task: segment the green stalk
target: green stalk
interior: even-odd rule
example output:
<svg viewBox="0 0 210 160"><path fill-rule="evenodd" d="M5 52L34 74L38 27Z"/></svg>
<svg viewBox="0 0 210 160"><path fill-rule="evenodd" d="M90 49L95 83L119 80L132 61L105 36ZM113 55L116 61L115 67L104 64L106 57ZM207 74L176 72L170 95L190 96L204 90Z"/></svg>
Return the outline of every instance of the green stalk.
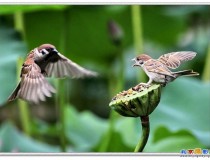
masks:
<svg viewBox="0 0 210 160"><path fill-rule="evenodd" d="M112 67L110 68L109 81L109 93L110 97L112 97L118 92L122 90L123 90L125 82L125 64L123 55L123 51L122 46L119 46L118 49L118 54L117 52L118 57L117 57L120 61L120 70L118 76L114 75L117 74L113 72L113 68ZM108 150L110 143L111 145L112 136L114 128L115 121L116 121L119 116L115 111L111 110L110 113L109 129L108 130L106 134L105 134L103 139L104 139L100 147L99 148L99 152L106 152ZM117 88L116 86L117 83ZM114 78L116 79L113 79Z"/></svg>
<svg viewBox="0 0 210 160"><path fill-rule="evenodd" d="M25 35L24 22L24 17L23 12L19 11L17 11L14 15L14 21L15 29L19 32L21 33L23 39L25 39Z"/></svg>
<svg viewBox="0 0 210 160"><path fill-rule="evenodd" d="M59 122L58 126L59 126L58 130L60 138L61 148L61 149L64 153L66 150L66 143L65 126L65 103L66 105L65 98L65 93L64 80L60 79L57 86L58 92L57 100L57 104L59 112Z"/></svg>
<svg viewBox="0 0 210 160"><path fill-rule="evenodd" d="M134 42L135 54L138 55L143 53L143 42L142 21L141 10L141 6L137 5L132 5L131 7L132 15L131 13L132 17L133 34ZM142 70L138 70L137 79L138 82L145 81L146 79L145 75Z"/></svg>
<svg viewBox="0 0 210 160"><path fill-rule="evenodd" d="M209 81L210 81L210 45L209 43L208 50L206 60L203 73L202 80L206 82Z"/></svg>
<svg viewBox="0 0 210 160"><path fill-rule="evenodd" d="M109 123L109 127L103 138L101 145L99 146L99 150L97 151L102 152L106 152L108 150L109 146L111 143L112 136L114 128L114 125L117 118L119 116L115 111L111 110L110 112ZM114 94L116 94L114 90L114 87L116 90L116 84L114 82L116 81L112 78L116 76L112 76L113 69L111 69L111 73L109 77L109 94L111 98Z"/></svg>
<svg viewBox="0 0 210 160"><path fill-rule="evenodd" d="M136 54L138 55L139 51L140 53L143 52L143 40L142 29L141 14L141 6L137 5L133 5L131 6L132 12L132 18L133 32L134 42Z"/></svg>
<svg viewBox="0 0 210 160"><path fill-rule="evenodd" d="M26 102L21 100L22 99L18 99L18 106L20 111L20 115L21 123L23 130L25 134L30 135L31 131L30 124L30 120L29 116L30 117L27 103ZM18 58L17 65L17 80L19 84L20 79L19 77L21 70L23 62L23 59L22 58Z"/></svg>
<svg viewBox="0 0 210 160"><path fill-rule="evenodd" d="M69 102L67 100L70 98L66 97L70 94L66 94L66 93L68 89L66 86L68 82L67 81L66 79L60 79L58 83L58 90L57 103L59 114L59 128L60 138L61 148L64 153L66 150L67 143L66 139L65 128L66 124L65 123L65 107L68 105L65 105ZM60 47L59 46L61 53L65 53L67 44L67 39L68 21L68 9L66 9L63 14L64 14L63 27L62 32L61 30Z"/></svg>
<svg viewBox="0 0 210 160"><path fill-rule="evenodd" d="M140 140L139 141L139 142L136 147L134 151L135 152L142 152L147 142L149 136L150 128L149 120L149 116L142 116L140 117L142 126L142 132L143 132Z"/></svg>
<svg viewBox="0 0 210 160"><path fill-rule="evenodd" d="M30 124L30 118L28 106L26 102L19 99L18 100L18 104L20 112L20 117L22 126L25 133L25 134L30 135L31 131ZM15 29L19 32L21 33L23 39L25 39L25 35L24 22L24 17L22 12L19 11L14 14L14 19ZM21 70L23 62L23 59L21 58L20 57L17 61L17 80L19 84L20 77L19 77Z"/></svg>

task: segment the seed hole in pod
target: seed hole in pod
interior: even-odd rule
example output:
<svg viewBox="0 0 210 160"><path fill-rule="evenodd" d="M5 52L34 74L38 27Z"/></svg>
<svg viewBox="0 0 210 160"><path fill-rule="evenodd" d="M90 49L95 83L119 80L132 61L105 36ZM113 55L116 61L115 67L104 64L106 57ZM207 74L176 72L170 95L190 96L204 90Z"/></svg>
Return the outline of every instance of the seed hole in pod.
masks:
<svg viewBox="0 0 210 160"><path fill-rule="evenodd" d="M124 96L126 96L128 94L125 92L121 94Z"/></svg>
<svg viewBox="0 0 210 160"><path fill-rule="evenodd" d="M134 110L136 109L136 107L132 105L131 104L131 109Z"/></svg>

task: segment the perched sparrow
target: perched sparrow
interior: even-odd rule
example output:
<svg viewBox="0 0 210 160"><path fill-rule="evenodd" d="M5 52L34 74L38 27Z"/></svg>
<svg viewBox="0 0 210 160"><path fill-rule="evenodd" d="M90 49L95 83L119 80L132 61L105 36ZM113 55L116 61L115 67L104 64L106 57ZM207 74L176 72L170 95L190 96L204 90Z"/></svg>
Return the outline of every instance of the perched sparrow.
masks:
<svg viewBox="0 0 210 160"><path fill-rule="evenodd" d="M51 97L51 93L55 93L55 89L49 84L45 77L52 77L50 76L61 78L67 76L71 77L72 78L79 78L87 76L95 76L98 74L96 73L88 70L84 68L73 62L58 52L54 46L50 44L43 44L37 48L33 49L28 55L25 62L24 62L22 66L21 75L20 73L21 80L16 88L13 92L8 99L8 101L11 101L17 98L21 98L21 99L36 103L38 103L41 99L41 101L45 101L46 97Z"/></svg>
<svg viewBox="0 0 210 160"><path fill-rule="evenodd" d="M191 60L196 56L196 53L195 52L185 51L181 51L179 52L174 52L162 55L157 59L153 59L149 56L145 54L140 55L132 60L136 62L135 63L132 67L137 66L143 67L142 68L148 76L149 77L149 81L145 84L148 85L149 85L153 82L159 83L164 85L164 86L169 82L173 81L174 80L180 76L196 76L200 74L196 72L193 72L193 70L186 70L175 72L170 71L169 68L174 69L178 68L180 65L182 61L186 61Z"/></svg>

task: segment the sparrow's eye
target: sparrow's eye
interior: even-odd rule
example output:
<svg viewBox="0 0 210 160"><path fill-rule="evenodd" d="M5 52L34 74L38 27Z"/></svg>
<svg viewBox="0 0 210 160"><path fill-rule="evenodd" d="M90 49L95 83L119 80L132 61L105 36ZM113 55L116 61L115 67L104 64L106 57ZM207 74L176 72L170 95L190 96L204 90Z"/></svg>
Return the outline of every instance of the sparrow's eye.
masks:
<svg viewBox="0 0 210 160"><path fill-rule="evenodd" d="M41 51L42 55L45 55L49 53L50 52L46 50L48 49L42 49Z"/></svg>
<svg viewBox="0 0 210 160"><path fill-rule="evenodd" d="M139 60L139 64L143 65L141 64L145 63L141 60Z"/></svg>
<svg viewBox="0 0 210 160"><path fill-rule="evenodd" d="M46 54L43 50L41 51L42 55L45 55Z"/></svg>

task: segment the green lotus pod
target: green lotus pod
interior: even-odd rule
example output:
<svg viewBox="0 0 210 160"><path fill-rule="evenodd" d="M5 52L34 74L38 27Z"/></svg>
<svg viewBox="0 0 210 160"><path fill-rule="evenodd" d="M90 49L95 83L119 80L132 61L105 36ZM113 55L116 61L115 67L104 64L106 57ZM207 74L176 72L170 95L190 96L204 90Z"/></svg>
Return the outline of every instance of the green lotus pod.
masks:
<svg viewBox="0 0 210 160"><path fill-rule="evenodd" d="M120 114L124 116L131 117L138 117L147 116L151 114L157 106L159 104L161 95L161 85L157 84L153 84L149 86L146 86L142 84L140 84L126 91L123 91L116 95L112 100L109 105L109 106Z"/></svg>

